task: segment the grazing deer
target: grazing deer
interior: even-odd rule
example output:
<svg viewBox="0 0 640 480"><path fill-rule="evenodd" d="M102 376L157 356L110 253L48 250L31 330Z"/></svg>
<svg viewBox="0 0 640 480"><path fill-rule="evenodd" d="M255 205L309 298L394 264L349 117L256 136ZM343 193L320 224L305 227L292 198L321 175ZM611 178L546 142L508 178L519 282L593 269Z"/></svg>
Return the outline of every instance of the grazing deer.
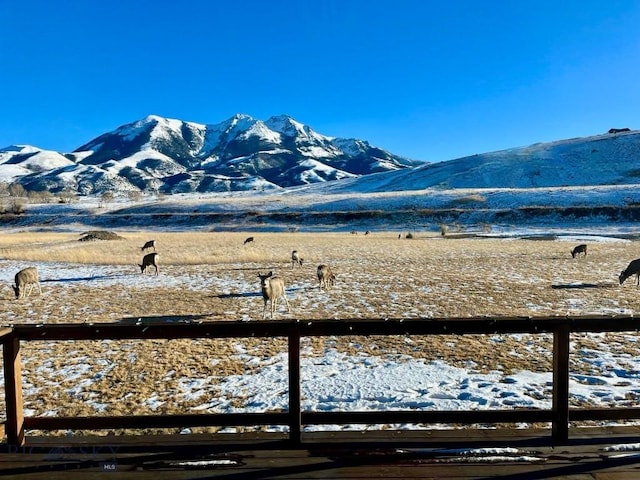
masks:
<svg viewBox="0 0 640 480"><path fill-rule="evenodd" d="M145 255L142 260L142 264L138 264L141 269L141 273L144 274L148 267L152 266L155 267L155 275L158 275L158 266L157 261L159 254L154 252L155 253L150 253Z"/></svg>
<svg viewBox="0 0 640 480"><path fill-rule="evenodd" d="M149 240L151 241L147 241L141 248L142 253L143 252L148 249L153 248L154 251L156 251L155 242L155 240Z"/></svg>
<svg viewBox="0 0 640 480"><path fill-rule="evenodd" d="M317 267L317 275L319 282L319 288L322 289L323 287L328 290L334 285L336 278L335 274L331 270L330 266L322 264Z"/></svg>
<svg viewBox="0 0 640 480"><path fill-rule="evenodd" d="M247 243L251 243L254 242L254 238L252 235L251 237L247 237L244 242L243 244L246 245Z"/></svg>
<svg viewBox="0 0 640 480"><path fill-rule="evenodd" d="M42 293L41 287L39 281L37 267L28 267L18 272L15 276L15 285L12 287L15 293L16 299L28 297L32 292L34 285L38 287L40 296Z"/></svg>
<svg viewBox="0 0 640 480"><path fill-rule="evenodd" d="M290 307L285 292L285 285L283 279L277 276L273 276L273 272L270 271L268 274L264 275L257 273L261 283L261 291L264 299L263 318L264 320L266 317L266 313L267 303L270 302L271 312L271 319L273 319L277 305L277 301L281 296L284 300L289 313Z"/></svg>
<svg viewBox="0 0 640 480"><path fill-rule="evenodd" d="M621 272L619 276L619 281L621 285L623 284L626 279L633 275L637 275L637 285L640 285L640 259L637 259L630 262L626 269Z"/></svg>
<svg viewBox="0 0 640 480"><path fill-rule="evenodd" d="M587 252L587 245L585 244L580 244L573 248L571 252L573 258L575 258L578 254L583 253L586 258Z"/></svg>
<svg viewBox="0 0 640 480"><path fill-rule="evenodd" d="M297 251L298 250L293 250L292 253L291 258L292 268L295 268L296 265L300 267L302 267L303 263L303 258L300 257Z"/></svg>

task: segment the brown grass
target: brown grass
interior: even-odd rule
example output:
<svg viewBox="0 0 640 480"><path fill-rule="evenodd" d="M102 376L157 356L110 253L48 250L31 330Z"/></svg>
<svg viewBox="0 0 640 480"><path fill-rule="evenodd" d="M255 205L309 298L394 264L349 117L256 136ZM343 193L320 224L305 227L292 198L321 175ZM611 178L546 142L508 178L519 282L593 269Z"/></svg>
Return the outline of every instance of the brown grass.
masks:
<svg viewBox="0 0 640 480"><path fill-rule="evenodd" d="M124 241L77 242L79 235L67 233L21 233L0 235L0 266L10 261L110 265L120 269L126 278L140 278L136 264L142 256L140 248L146 240L155 239L161 260L159 277L151 282L118 284L97 288L92 281L43 283L44 294L15 302L7 285L0 293L2 324L134 321L139 318L218 320L260 320L262 308L257 271L275 270L285 278L292 311L289 315L279 308L278 318L349 318L509 316L556 315L640 311L640 292L632 278L620 287L616 277L631 259L640 257L640 244L618 242L591 244L587 258L572 259L570 252L573 244L567 242L460 238L418 235L411 239L398 239L397 233L374 233L368 236L331 233L215 233L119 232ZM202 404L204 399L242 407L243 398L218 399L216 385L228 376L253 370L237 353L239 348L267 360L286 349L283 340L183 340L140 342L52 342L24 345L23 356L27 407L39 416L53 409L57 415L95 415L87 400L102 402L105 414L178 413ZM504 336L308 339L305 344L311 355L322 355L327 348L373 355L403 355L446 362L480 371L501 370L507 373L519 370L549 371L551 341L548 336ZM637 356L640 351L629 335L575 336L575 348L600 348L604 342L611 351ZM334 290L319 291L314 268L320 263L330 263L338 278ZM179 381L186 379L206 379L200 399L182 399ZM58 378L56 371L77 363L78 378ZM305 261L302 269L290 268L291 251L296 249ZM193 283L175 287L171 280L186 275ZM588 374L589 364L575 359L573 367ZM199 282L212 279L220 282L204 289L196 288ZM255 236L254 244L242 245L248 235ZM147 402L153 396L158 404Z"/></svg>

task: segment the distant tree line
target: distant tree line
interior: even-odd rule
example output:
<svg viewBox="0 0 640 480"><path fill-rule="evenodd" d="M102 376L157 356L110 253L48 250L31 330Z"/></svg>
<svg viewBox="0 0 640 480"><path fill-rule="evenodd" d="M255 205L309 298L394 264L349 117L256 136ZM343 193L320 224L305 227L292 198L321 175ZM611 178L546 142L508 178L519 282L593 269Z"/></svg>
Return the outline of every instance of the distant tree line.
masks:
<svg viewBox="0 0 640 480"><path fill-rule="evenodd" d="M0 214L21 214L25 212L27 203L51 203L55 202L64 203L69 203L77 199L77 195L73 189L67 188L55 195L47 190L27 190L21 183L12 183L0 182Z"/></svg>
<svg viewBox="0 0 640 480"><path fill-rule="evenodd" d="M25 213L27 203L71 203L78 200L78 194L73 188L67 187L61 191L54 194L47 190L28 190L21 184L16 182L12 183L0 182L0 214L21 214ZM115 200L115 193L108 191L101 194L99 207L103 207ZM143 197L143 193L137 190L127 192L127 197L130 201L135 202L141 201ZM159 201L165 197L158 192L156 195Z"/></svg>

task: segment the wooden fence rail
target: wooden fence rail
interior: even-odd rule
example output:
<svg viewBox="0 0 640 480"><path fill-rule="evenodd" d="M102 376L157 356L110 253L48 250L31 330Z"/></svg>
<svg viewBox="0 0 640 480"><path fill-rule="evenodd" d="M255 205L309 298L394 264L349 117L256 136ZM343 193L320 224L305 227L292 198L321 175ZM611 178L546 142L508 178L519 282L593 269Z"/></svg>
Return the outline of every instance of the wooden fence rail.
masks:
<svg viewBox="0 0 640 480"><path fill-rule="evenodd" d="M9 444L24 445L26 430L145 428L162 428L192 426L236 426L283 425L289 427L289 443L294 446L301 446L303 426L329 424L427 424L431 423L480 424L551 422L551 438L554 444L562 444L568 441L569 421L640 419L640 408L569 408L570 333L601 332L636 332L640 327L640 321L630 316L581 316L577 317L525 317L421 319L297 320L246 322L163 323L152 318L142 319L138 323L21 325L0 329L0 340L3 344L6 414L5 430ZM248 338L252 337L280 337L288 339L288 408L287 412L117 416L66 417L24 417L23 410L20 342L57 341L204 338ZM393 411L313 412L301 410L301 377L300 346L301 338L319 336L345 336L507 334L553 334L553 388L551 409L474 410L452 411Z"/></svg>

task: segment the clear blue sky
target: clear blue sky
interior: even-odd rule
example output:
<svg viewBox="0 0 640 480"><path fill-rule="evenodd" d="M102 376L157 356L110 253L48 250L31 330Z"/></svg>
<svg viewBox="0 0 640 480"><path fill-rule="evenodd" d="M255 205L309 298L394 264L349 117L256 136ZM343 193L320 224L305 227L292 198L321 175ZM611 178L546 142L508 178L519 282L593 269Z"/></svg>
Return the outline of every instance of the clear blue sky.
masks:
<svg viewBox="0 0 640 480"><path fill-rule="evenodd" d="M101 134L151 114L200 123L218 123L239 112L264 120L273 115L288 114L324 135L360 138L397 154L416 159L435 161L535 143L602 133L612 127L640 128L640 1L628 0L374 0L182 0L0 0L0 148L13 144L26 144L67 153Z"/></svg>

